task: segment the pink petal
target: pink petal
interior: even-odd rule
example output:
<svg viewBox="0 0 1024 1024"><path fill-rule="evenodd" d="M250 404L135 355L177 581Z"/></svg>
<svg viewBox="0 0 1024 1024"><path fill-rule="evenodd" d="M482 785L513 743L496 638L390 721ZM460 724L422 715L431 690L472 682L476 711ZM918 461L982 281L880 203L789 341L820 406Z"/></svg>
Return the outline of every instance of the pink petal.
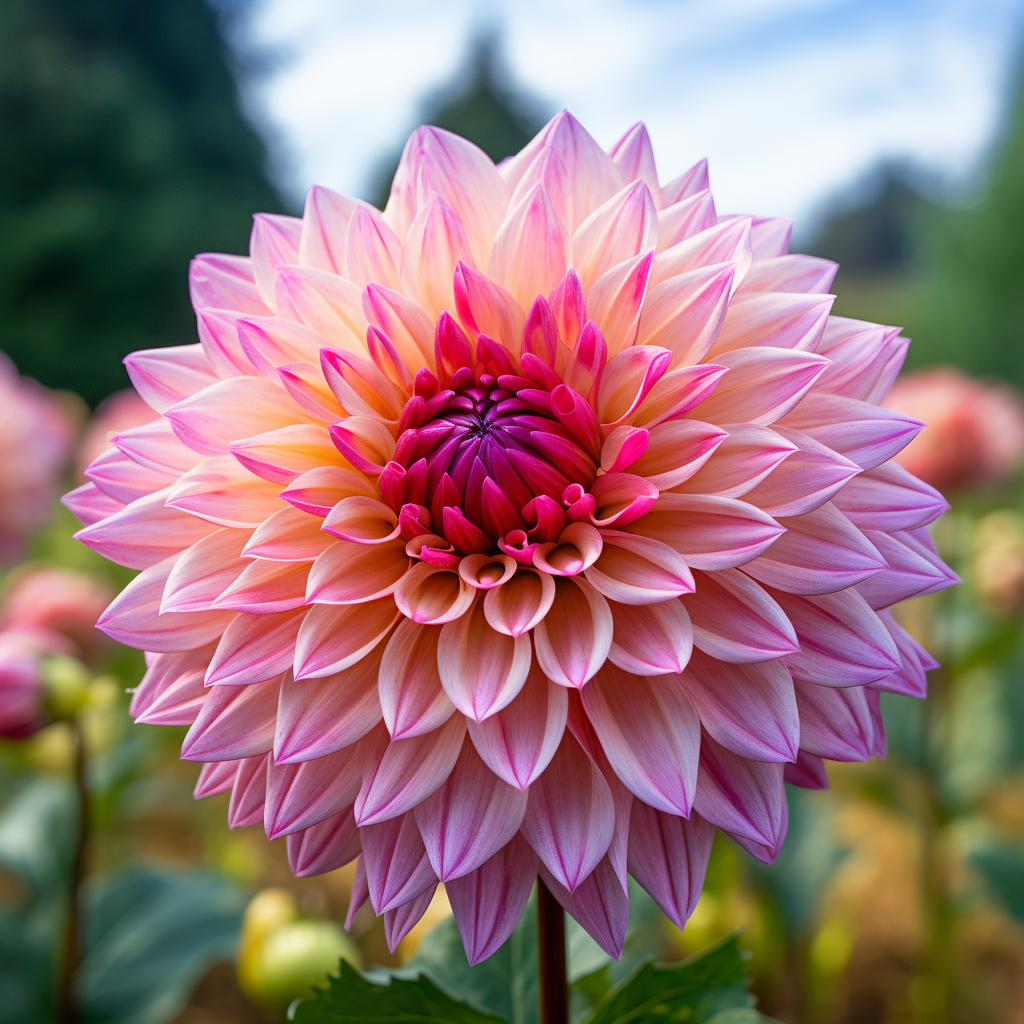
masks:
<svg viewBox="0 0 1024 1024"><path fill-rule="evenodd" d="M288 673L282 682L274 745L275 764L305 761L325 756L357 742L381 721L382 713L378 696L378 678L384 646L380 644L375 650L349 668L324 678L296 681Z"/></svg>
<svg viewBox="0 0 1024 1024"><path fill-rule="evenodd" d="M303 224L302 219L287 216L267 214L256 214L250 236L249 247L255 284L263 304L274 309L274 270L278 265L298 263L299 247Z"/></svg>
<svg viewBox="0 0 1024 1024"><path fill-rule="evenodd" d="M571 734L566 733L551 763L530 787L528 804L522 827L523 834L555 880L572 892L589 875L604 856L612 839L615 825L615 808L610 789L602 773Z"/></svg>
<svg viewBox="0 0 1024 1024"><path fill-rule="evenodd" d="M400 279L397 266L401 258L402 243L377 211L369 205L359 205L353 212L348 225L346 241L346 276L357 285L364 286L371 281L395 289L400 288Z"/></svg>
<svg viewBox="0 0 1024 1024"><path fill-rule="evenodd" d="M834 503L853 523L862 529L883 530L889 531L911 529L928 525L950 506L937 490L915 477L896 462L887 462L854 478L835 496Z"/></svg>
<svg viewBox="0 0 1024 1024"><path fill-rule="evenodd" d="M318 556L310 570L305 600L321 604L348 605L367 602L392 594L411 564L401 538L381 545L370 545L341 540L337 541Z"/></svg>
<svg viewBox="0 0 1024 1024"><path fill-rule="evenodd" d="M326 465L345 466L345 461L331 441L329 432L321 425L309 424L292 424L263 434L233 442L230 447L231 453L237 461L251 473L267 481L288 483L307 471Z"/></svg>
<svg viewBox="0 0 1024 1024"><path fill-rule="evenodd" d="M506 707L480 722L470 719L467 723L470 736L480 756L491 770L510 785L524 791L546 768L557 750L565 728L568 706L568 694L565 688L547 680L534 662L526 681L517 696Z"/></svg>
<svg viewBox="0 0 1024 1024"><path fill-rule="evenodd" d="M304 266L339 274L345 271L346 242L348 222L359 201L324 187L315 185L307 193L302 221L297 262Z"/></svg>
<svg viewBox="0 0 1024 1024"><path fill-rule="evenodd" d="M695 408L695 416L705 421L721 423L742 422L769 425L782 417L801 401L828 363L826 359L813 353L778 348L758 347L724 352L716 357L716 362L729 370L711 395Z"/></svg>
<svg viewBox="0 0 1024 1024"><path fill-rule="evenodd" d="M517 835L474 871L446 883L446 891L463 940L469 964L473 965L491 956L511 935L523 914L536 877L539 863L537 856L522 837Z"/></svg>
<svg viewBox="0 0 1024 1024"><path fill-rule="evenodd" d="M882 570L858 585L857 590L874 609L887 608L909 598L947 588L959 580L933 551L916 543L912 533L903 531L891 533L867 530L864 537L879 551L885 563Z"/></svg>
<svg viewBox="0 0 1024 1024"><path fill-rule="evenodd" d="M365 335L367 324L362 308L361 291L358 286L334 273L300 266L279 266L275 272L275 292L277 307L281 315L296 320L322 335L334 346L358 353L365 352Z"/></svg>
<svg viewBox="0 0 1024 1024"><path fill-rule="evenodd" d="M394 909L384 913L385 935L389 950L393 953L405 937L424 915L433 898L437 883L410 901Z"/></svg>
<svg viewBox="0 0 1024 1024"><path fill-rule="evenodd" d="M459 619L468 611L476 596L476 590L457 573L443 567L420 562L413 565L405 574L395 589L395 601L402 614L415 622L425 624L443 624Z"/></svg>
<svg viewBox="0 0 1024 1024"><path fill-rule="evenodd" d="M769 862L775 859L783 842L788 822L788 811L783 781L783 766L781 762L768 763L746 759L726 749L706 734L701 739L701 753L694 809L707 821L730 834L758 859Z"/></svg>
<svg viewBox="0 0 1024 1024"><path fill-rule="evenodd" d="M272 380L277 379L277 372L281 367L298 362L311 363L319 362L319 350L327 344L327 339L320 334L292 320L281 317L250 317L237 320L236 327L241 348L251 364L263 374Z"/></svg>
<svg viewBox="0 0 1024 1024"><path fill-rule="evenodd" d="M267 789L264 824L269 839L303 830L348 809L357 795L361 781L361 768L355 745L313 760L291 764L278 764L271 758L268 766Z"/></svg>
<svg viewBox="0 0 1024 1024"><path fill-rule="evenodd" d="M679 419L660 423L649 430L646 448L630 468L632 472L644 477L661 490L666 490L678 485L691 477L706 464L716 450L729 436L725 431L715 426L695 420Z"/></svg>
<svg viewBox="0 0 1024 1024"><path fill-rule="evenodd" d="M261 315L269 312L261 300L254 281L252 263L248 257L210 253L201 253L192 260L189 269L189 291L193 308L216 308L234 310Z"/></svg>
<svg viewBox="0 0 1024 1024"><path fill-rule="evenodd" d="M371 904L378 915L387 910L395 909L428 889L432 891L437 881L412 812L379 823L361 826L360 832L363 848L363 856Z"/></svg>
<svg viewBox="0 0 1024 1024"><path fill-rule="evenodd" d="M177 561L166 580L160 612L176 611L183 612L206 611L211 609L213 603L250 563L242 557L242 551L250 535L248 531L220 528L187 549Z"/></svg>
<svg viewBox="0 0 1024 1024"><path fill-rule="evenodd" d="M879 549L830 502L797 518L785 518L778 520L787 530L763 555L744 566L744 572L766 585L791 593L810 594L832 593L869 580L885 568L885 560Z"/></svg>
<svg viewBox="0 0 1024 1024"><path fill-rule="evenodd" d="M268 761L268 754L258 757L251 757L240 760L232 787L228 810L228 828L245 827L255 824L262 819L266 784L266 773Z"/></svg>
<svg viewBox="0 0 1024 1024"><path fill-rule="evenodd" d="M136 719L163 702L176 691L181 694L183 689L190 699L200 696L195 683L202 687L209 658L214 648L213 644L193 650L151 655L147 660L147 669L142 679L134 691L129 710L132 717ZM186 721L177 724L191 724L194 719L194 715ZM205 700L205 686L201 695Z"/></svg>
<svg viewBox="0 0 1024 1024"><path fill-rule="evenodd" d="M693 577L684 559L669 545L647 537L622 533L616 530L602 530L604 544L600 557L586 571L586 579L607 599L631 605L644 605L655 604L693 591Z"/></svg>
<svg viewBox="0 0 1024 1024"><path fill-rule="evenodd" d="M169 558L144 570L131 581L99 618L97 627L119 642L152 652L182 651L202 646L219 637L234 617L234 612L159 613L159 609L167 579L175 562L175 558Z"/></svg>
<svg viewBox="0 0 1024 1024"><path fill-rule="evenodd" d="M742 292L773 292L824 294L829 293L839 265L826 259L802 255L781 255L758 260L753 264L742 285Z"/></svg>
<svg viewBox="0 0 1024 1024"><path fill-rule="evenodd" d="M514 637L521 636L533 628L544 618L554 601L556 590L554 580L549 574L529 569L522 569L500 587L488 591L484 599L484 614L491 627L501 633Z"/></svg>
<svg viewBox="0 0 1024 1024"><path fill-rule="evenodd" d="M310 470L294 480L287 488L280 492L280 496L296 508L315 516L326 517L337 503L350 496L357 495L371 497L377 497L376 488L361 474L334 466L324 466L318 469Z"/></svg>
<svg viewBox="0 0 1024 1024"><path fill-rule="evenodd" d="M754 258L759 261L787 254L793 223L786 218L772 217L766 218L752 217L751 242Z"/></svg>
<svg viewBox="0 0 1024 1024"><path fill-rule="evenodd" d="M157 412L162 413L172 406L204 389L219 380L200 344L185 345L135 351L123 360L132 383L145 402Z"/></svg>
<svg viewBox="0 0 1024 1024"><path fill-rule="evenodd" d="M927 693L926 672L939 666L911 635L895 622L891 612L883 611L878 613L880 619L886 627L896 644L902 663L901 668L891 675L868 686L870 688L924 699Z"/></svg>
<svg viewBox="0 0 1024 1024"><path fill-rule="evenodd" d="M743 217L731 221L723 222L691 236L658 253L654 263L651 282L653 286L669 279L703 268L725 263L733 264L736 269L730 286L734 289L739 285L750 266L751 258L749 221Z"/></svg>
<svg viewBox="0 0 1024 1024"><path fill-rule="evenodd" d="M736 295L731 303L711 353L716 362L722 362L723 353L749 347L769 347L816 353L835 297L772 292L764 294Z"/></svg>
<svg viewBox="0 0 1024 1024"><path fill-rule="evenodd" d="M246 541L243 553L250 558L288 562L312 562L324 550L334 542L334 538L321 531L322 519L295 507L288 506L268 517Z"/></svg>
<svg viewBox="0 0 1024 1024"><path fill-rule="evenodd" d="M468 718L478 722L499 711L513 700L525 682L531 662L531 647L528 634L514 637L493 630L486 620L483 599L478 598L466 614L442 627L437 649L437 659L441 682L450 700Z"/></svg>
<svg viewBox="0 0 1024 1024"><path fill-rule="evenodd" d="M587 296L588 315L601 331L607 341L610 353L615 353L634 344L638 333L640 316L649 283L654 254L651 249L607 270L591 287Z"/></svg>
<svg viewBox="0 0 1024 1024"><path fill-rule="evenodd" d="M571 241L568 229L553 207L547 192L542 185L537 185L509 212L494 238L489 265L489 276L510 293L522 308L529 309L538 295L547 295L563 277L570 262Z"/></svg>
<svg viewBox="0 0 1024 1024"><path fill-rule="evenodd" d="M658 218L650 189L641 181L634 181L591 213L576 230L572 239L573 266L585 290L589 290L593 284L601 275L615 266L642 253L657 248Z"/></svg>
<svg viewBox="0 0 1024 1024"><path fill-rule="evenodd" d="M296 637L308 610L301 608L295 610L263 615L238 614L234 617L222 634L220 642L208 668L206 679L207 683L243 685L281 675L292 666Z"/></svg>
<svg viewBox="0 0 1024 1024"><path fill-rule="evenodd" d="M687 820L675 814L667 814L636 800L630 820L629 851L629 872L677 927L682 928L694 910L701 891L715 833L714 827L695 813Z"/></svg>
<svg viewBox="0 0 1024 1024"><path fill-rule="evenodd" d="M124 505L98 489L94 484L90 482L71 491L62 497L61 501L86 528L91 526L123 509Z"/></svg>
<svg viewBox="0 0 1024 1024"><path fill-rule="evenodd" d="M695 652L682 678L700 717L702 725L717 742L741 756L761 761L795 761L801 740L801 720L798 714L793 682L787 670L777 661L738 665L721 662L701 652Z"/></svg>
<svg viewBox="0 0 1024 1024"><path fill-rule="evenodd" d="M437 195L420 208L411 226L403 248L401 263L401 274L405 292L434 318L443 310L455 310L453 278L456 267L460 262L473 265L468 241L458 218L451 208Z"/></svg>
<svg viewBox="0 0 1024 1024"><path fill-rule="evenodd" d="M541 867L541 877L561 905L586 931L609 956L619 960L622 954L628 920L629 900L607 855L598 863L593 871L571 892L561 884L556 876Z"/></svg>
<svg viewBox="0 0 1024 1024"><path fill-rule="evenodd" d="M708 189L707 159L702 159L685 172L661 188L662 198L664 207L678 202L683 199Z"/></svg>
<svg viewBox="0 0 1024 1024"><path fill-rule="evenodd" d="M626 181L642 180L656 198L660 200L660 191L653 151L646 127L638 122L629 129L609 150L610 155Z"/></svg>
<svg viewBox="0 0 1024 1024"><path fill-rule="evenodd" d="M728 568L744 564L767 549L783 531L782 527L760 510L740 500L720 497L663 493L650 513L627 528L627 532L661 541L678 551L691 567L707 570Z"/></svg>
<svg viewBox="0 0 1024 1024"><path fill-rule="evenodd" d="M202 764L198 780L193 795L197 800L229 790L232 786L238 770L239 761L228 761L224 762L207 762Z"/></svg>
<svg viewBox="0 0 1024 1024"><path fill-rule="evenodd" d="M670 205L664 204L659 208L659 252L667 249L690 237L708 229L717 223L717 213L710 189L703 189Z"/></svg>
<svg viewBox="0 0 1024 1024"><path fill-rule="evenodd" d="M641 676L651 676L682 672L690 657L692 649L692 633L690 620L681 601L668 600L651 605L612 604L614 627L613 641L609 653L609 660L624 671Z"/></svg>
<svg viewBox="0 0 1024 1024"><path fill-rule="evenodd" d="M456 308L459 320L468 332L476 336L483 334L502 345L511 353L518 354L525 324L524 312L510 294L484 274L461 262L456 268L454 278L454 292Z"/></svg>
<svg viewBox="0 0 1024 1024"><path fill-rule="evenodd" d="M796 679L795 686L801 726L800 747L813 755L839 761L864 761L872 758L875 730L867 698L868 691L863 687L845 687L823 686Z"/></svg>
<svg viewBox="0 0 1024 1024"><path fill-rule="evenodd" d="M397 739L420 735L440 727L456 710L443 689L438 669L438 642L441 631L439 626L422 625L403 618L386 646L379 674L379 697L384 721L392 738Z"/></svg>
<svg viewBox="0 0 1024 1024"><path fill-rule="evenodd" d="M548 614L533 630L536 659L549 679L561 685L581 688L600 668L606 659L610 648L613 630L613 621L607 602L592 584L579 577L560 577L555 580L556 594Z"/></svg>
<svg viewBox="0 0 1024 1024"><path fill-rule="evenodd" d="M713 346L724 321L733 284L735 264L728 262L695 269L649 287L640 321L637 344L659 346L672 353L670 367L688 366L701 362Z"/></svg>
<svg viewBox="0 0 1024 1024"><path fill-rule="evenodd" d="M90 463L85 472L87 478L117 502L126 505L138 498L166 488L176 482L173 475L140 465L116 448L109 448Z"/></svg>
<svg viewBox="0 0 1024 1024"><path fill-rule="evenodd" d="M682 601L691 618L694 645L710 657L727 662L740 664L762 662L792 654L800 648L793 627L780 607L760 586L736 568L697 574L695 592Z"/></svg>
<svg viewBox="0 0 1024 1024"><path fill-rule="evenodd" d="M480 758L472 743L466 740L456 765L442 786L415 807L415 818L434 871L443 882L460 877L476 869L514 838L523 819L527 804L527 793L510 785L492 772Z"/></svg>
<svg viewBox="0 0 1024 1024"><path fill-rule="evenodd" d="M596 394L596 410L601 423L607 426L619 424L636 411L640 404L668 368L671 357L669 351L651 346L636 345L625 349L610 359L601 375Z"/></svg>
<svg viewBox="0 0 1024 1024"><path fill-rule="evenodd" d="M455 765L465 734L465 718L455 714L436 731L419 736L391 741L385 728L380 727L361 741L363 764L363 783L355 804L356 819L360 826L390 819L410 809L443 784Z"/></svg>
<svg viewBox="0 0 1024 1024"><path fill-rule="evenodd" d="M775 591L772 595L782 607L795 628L801 647L799 652L786 656L783 660L795 677L813 682L836 686L859 685L880 680L900 667L899 653L887 630L865 600L853 591L817 596L798 596Z"/></svg>
<svg viewBox="0 0 1024 1024"><path fill-rule="evenodd" d="M789 784L812 790L828 790L829 783L824 764L821 758L801 750L795 763L785 765L784 776L784 781Z"/></svg>
<svg viewBox="0 0 1024 1024"><path fill-rule="evenodd" d="M673 488L681 493L713 494L725 497L740 497L746 495L771 474L797 450L796 446L770 428L747 423L727 424L728 435L715 448L712 455L698 471Z"/></svg>
<svg viewBox="0 0 1024 1024"><path fill-rule="evenodd" d="M316 678L334 674L355 664L374 648L392 627L398 615L393 599L387 597L362 604L338 606L316 605L309 610L296 639L294 653L294 669L296 679Z"/></svg>
<svg viewBox="0 0 1024 1024"><path fill-rule="evenodd" d="M203 461L204 456L194 451L181 442L173 432L170 422L165 417L150 423L124 431L111 438L111 443L134 461L149 468L177 476Z"/></svg>
<svg viewBox="0 0 1024 1024"><path fill-rule="evenodd" d="M362 300L364 313L369 322L379 327L395 346L401 357L409 367L424 365L432 369L434 365L434 324L428 315L414 302L400 293L371 283L364 291Z"/></svg>
<svg viewBox="0 0 1024 1024"><path fill-rule="evenodd" d="M267 518L284 507L279 495L280 486L255 476L229 454L209 459L184 474L170 489L165 502L168 508L178 509L220 526L254 529Z"/></svg>
<svg viewBox="0 0 1024 1024"><path fill-rule="evenodd" d="M295 877L306 877L332 871L352 861L361 851L360 832L355 823L351 808L346 809L301 831L287 835L287 848L289 864ZM352 901L355 902L357 890L353 883Z"/></svg>
<svg viewBox="0 0 1024 1024"><path fill-rule="evenodd" d="M676 676L665 676L655 679L633 676L614 666L607 665L581 693L583 706L613 769L628 789L639 799L668 812L688 815L695 790L700 731L697 713L683 683Z"/></svg>
<svg viewBox="0 0 1024 1024"><path fill-rule="evenodd" d="M280 679L268 679L263 682L244 687L224 686L209 687L207 700L184 740L181 753L182 759L204 761L232 760L266 754L272 748ZM260 805L262 818L262 798Z"/></svg>

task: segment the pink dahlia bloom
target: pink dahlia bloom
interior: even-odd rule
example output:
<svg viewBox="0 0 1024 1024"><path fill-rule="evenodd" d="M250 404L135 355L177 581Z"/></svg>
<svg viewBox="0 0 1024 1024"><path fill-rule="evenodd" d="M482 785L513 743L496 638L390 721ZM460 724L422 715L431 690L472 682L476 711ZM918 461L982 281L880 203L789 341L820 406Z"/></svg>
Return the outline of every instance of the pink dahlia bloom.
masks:
<svg viewBox="0 0 1024 1024"><path fill-rule="evenodd" d="M10 582L0 605L0 629L43 630L65 637L71 643L75 654L86 662L95 663L104 649L109 646L109 640L94 624L114 595L108 585L92 576L58 567L38 566L23 572Z"/></svg>
<svg viewBox="0 0 1024 1024"><path fill-rule="evenodd" d="M86 429L78 448L77 459L79 476L83 474L88 466L110 448L110 439L114 434L153 422L161 415L151 408L133 388L126 388L109 396L100 403Z"/></svg>
<svg viewBox="0 0 1024 1024"><path fill-rule="evenodd" d="M44 708L44 686L43 659L48 654L68 654L68 642L59 635L41 629L11 628L0 630L0 737L8 739L25 739L47 724Z"/></svg>
<svg viewBox="0 0 1024 1024"><path fill-rule="evenodd" d="M614 956L622 950L630 873L679 925L694 908L716 827L765 861L776 857L787 827L784 780L824 787L823 759L862 760L884 751L879 691L921 694L931 659L892 620L890 605L952 582L924 528L947 507L938 493L889 461L922 425L879 406L906 352L898 330L829 317L832 263L787 253L789 222L716 214L703 163L660 185L646 131L638 124L606 154L571 116L562 112L519 154L497 167L473 144L435 128L420 128L408 142L384 214L361 202L314 187L301 220L257 215L248 258L205 254L191 268L200 344L137 353L126 362L138 391L163 418L117 436L99 474L67 500L88 525L79 535L90 547L142 572L99 620L109 635L149 652L132 710L140 721L190 725L182 756L204 762L196 795L231 790L230 824L264 823L268 836L286 835L293 871L307 876L360 858L353 907L369 898L394 946L421 915L443 879L471 961L489 956L515 927L538 872L567 910Z"/></svg>
<svg viewBox="0 0 1024 1024"><path fill-rule="evenodd" d="M73 430L72 417L55 396L33 380L20 377L16 369L4 353L0 352L0 563L14 562L22 555L28 538L49 520L52 506L58 493L58 478L68 459Z"/></svg>
<svg viewBox="0 0 1024 1024"><path fill-rule="evenodd" d="M1006 385L989 383L970 378L953 366L938 366L905 375L897 380L885 400L886 408L918 418L927 423L927 427L896 456L896 461L918 477L944 492L975 485L999 483L1017 469L1024 454L1024 407L1019 396Z"/></svg>

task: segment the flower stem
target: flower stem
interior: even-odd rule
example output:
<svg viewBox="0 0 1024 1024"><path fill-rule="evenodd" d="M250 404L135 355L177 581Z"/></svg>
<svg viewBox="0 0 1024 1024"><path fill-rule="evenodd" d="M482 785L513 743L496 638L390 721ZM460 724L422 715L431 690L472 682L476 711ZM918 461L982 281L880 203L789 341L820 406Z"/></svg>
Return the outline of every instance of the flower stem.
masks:
<svg viewBox="0 0 1024 1024"><path fill-rule="evenodd" d="M76 716L71 722L73 741L73 777L76 800L76 833L68 884L63 955L58 983L58 1019L61 1024L79 1024L80 1016L76 986L80 957L80 891L85 871L86 854L89 837L89 806L86 775L86 758L85 743L80 722Z"/></svg>
<svg viewBox="0 0 1024 1024"><path fill-rule="evenodd" d="M569 993L567 972L564 911L542 880L538 877L538 945L540 1024L568 1024Z"/></svg>

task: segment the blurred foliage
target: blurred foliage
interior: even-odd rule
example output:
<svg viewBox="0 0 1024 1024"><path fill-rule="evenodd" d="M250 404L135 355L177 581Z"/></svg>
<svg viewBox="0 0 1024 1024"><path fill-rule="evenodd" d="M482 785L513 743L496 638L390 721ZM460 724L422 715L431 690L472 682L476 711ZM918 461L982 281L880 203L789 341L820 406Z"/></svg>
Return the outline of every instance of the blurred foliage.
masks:
<svg viewBox="0 0 1024 1024"><path fill-rule="evenodd" d="M510 83L502 62L498 36L489 34L480 36L473 44L464 65L457 73L451 83L428 98L422 106L419 122L448 130L471 140L497 162L523 148L537 133L546 121L545 111L540 103ZM386 204L400 155L399 150L384 163L368 196L370 202L382 209Z"/></svg>
<svg viewBox="0 0 1024 1024"><path fill-rule="evenodd" d="M193 342L195 329L187 294L187 263L198 251L244 251L253 211L280 211L281 201L265 174L266 155L261 141L240 110L238 92L215 12L202 0L6 0L0 7L0 37L6 41L0 72L0 216L5 230L0 266L0 345L25 373L52 387L75 389L93 404L128 382L120 360L134 349Z"/></svg>

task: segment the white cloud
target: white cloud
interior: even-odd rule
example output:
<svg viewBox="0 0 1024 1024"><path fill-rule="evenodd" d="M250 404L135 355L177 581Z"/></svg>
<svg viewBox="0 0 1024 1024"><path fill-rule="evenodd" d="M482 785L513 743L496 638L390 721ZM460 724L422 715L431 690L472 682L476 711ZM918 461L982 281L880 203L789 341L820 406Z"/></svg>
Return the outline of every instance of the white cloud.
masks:
<svg viewBox="0 0 1024 1024"><path fill-rule="evenodd" d="M605 146L637 119L647 122L664 177L671 177L702 156L708 155L720 208L781 214L806 219L822 198L885 156L907 157L956 175L968 170L990 138L1001 112L1011 52L1020 26L1016 5L1009 0L883 2L872 0L497 0L484 9L468 0L439 0L426 4L403 0L386 5L318 0L263 0L252 15L247 43L279 54L277 65L249 99L286 147L287 186L298 196L314 181L350 192L363 192L376 166L414 125L423 94L451 80L474 32L491 23L504 28L507 60L516 79L555 108L568 105Z"/></svg>

